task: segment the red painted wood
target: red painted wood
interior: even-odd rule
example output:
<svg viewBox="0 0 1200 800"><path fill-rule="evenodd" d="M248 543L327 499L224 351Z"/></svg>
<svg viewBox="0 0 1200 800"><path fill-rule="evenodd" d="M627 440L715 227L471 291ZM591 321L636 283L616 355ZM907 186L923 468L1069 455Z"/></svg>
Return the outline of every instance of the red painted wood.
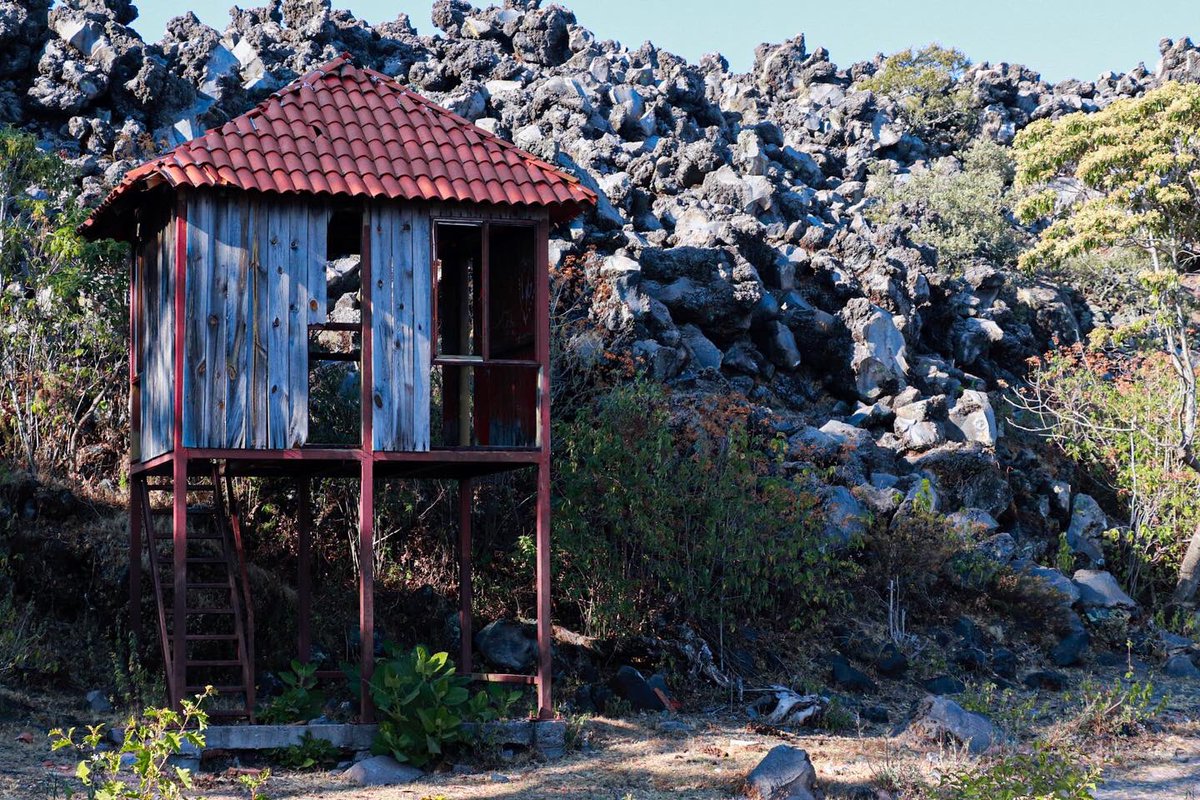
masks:
<svg viewBox="0 0 1200 800"><path fill-rule="evenodd" d="M458 667L459 673L470 673L472 669L473 613L472 552L472 514L473 482L469 479L459 480L459 544L460 636L460 661Z"/></svg>
<svg viewBox="0 0 1200 800"><path fill-rule="evenodd" d="M359 687L361 702L361 718L363 722L374 722L374 709L369 690L369 681L373 673L374 661L374 585L373 562L374 490L374 468L373 413L374 409L373 336L371 289L373 278L370 242L371 213L365 208L362 236L361 277L361 347L362 351L361 386L362 423L359 524L359 558L360 574L359 597L360 667L363 684Z"/></svg>
<svg viewBox="0 0 1200 800"><path fill-rule="evenodd" d="M301 662L308 663L311 657L311 481L306 475L298 480L298 573L297 580L298 602L298 657Z"/></svg>
<svg viewBox="0 0 1200 800"><path fill-rule="evenodd" d="M183 446L183 426L187 244L187 194L181 192L178 201L176 223L175 288L173 457L172 468L174 489L172 495L173 577L173 625L170 669L173 675L173 693L170 704L178 705L183 696L186 674L187 498L188 455Z"/></svg>
<svg viewBox="0 0 1200 800"><path fill-rule="evenodd" d="M550 359L549 346L550 324L548 250L548 223L538 225L537 242L537 280L536 291L538 359L541 363L539 407L540 417L538 442L540 446L537 481L536 572L536 588L538 660L538 718L547 719L554 717L552 697L551 564L550 476L551 460L550 421Z"/></svg>
<svg viewBox="0 0 1200 800"><path fill-rule="evenodd" d="M130 542L129 581L128 585L129 599L129 622L132 638L140 649L143 636L141 607L142 587L142 531L144 510L142 503L145 493L145 478L131 478L129 498L129 528ZM155 546L151 540L150 546Z"/></svg>

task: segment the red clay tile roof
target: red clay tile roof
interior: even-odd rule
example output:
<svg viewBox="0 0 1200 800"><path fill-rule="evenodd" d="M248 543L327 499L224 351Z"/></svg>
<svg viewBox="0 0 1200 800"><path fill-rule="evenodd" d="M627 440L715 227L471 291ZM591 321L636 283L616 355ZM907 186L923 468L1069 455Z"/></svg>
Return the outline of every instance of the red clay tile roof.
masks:
<svg viewBox="0 0 1200 800"><path fill-rule="evenodd" d="M130 171L83 225L81 232L99 235L113 223L114 206L128 192L164 183L172 187L231 187L254 191L505 204L549 207L555 219L568 219L596 202L595 194L570 175L440 107L379 72L355 66L345 54L308 73L246 113Z"/></svg>

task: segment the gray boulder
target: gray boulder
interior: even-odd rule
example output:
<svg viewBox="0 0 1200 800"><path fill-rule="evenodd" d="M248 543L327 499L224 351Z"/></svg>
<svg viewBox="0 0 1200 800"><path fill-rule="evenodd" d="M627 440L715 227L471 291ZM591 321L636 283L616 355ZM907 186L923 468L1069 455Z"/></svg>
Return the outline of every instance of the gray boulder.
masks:
<svg viewBox="0 0 1200 800"><path fill-rule="evenodd" d="M1080 590L1073 581L1056 569L1054 569L1034 564L1026 567L1023 572L1027 575L1043 582L1049 588L1062 597L1064 603L1069 606L1078 601L1080 596Z"/></svg>
<svg viewBox="0 0 1200 800"><path fill-rule="evenodd" d="M1170 657L1166 662L1163 669L1165 673L1173 677L1179 678L1192 679L1200 678L1200 671L1189 657L1184 654L1177 654Z"/></svg>
<svg viewBox="0 0 1200 800"><path fill-rule="evenodd" d="M821 492L825 522L823 530L823 539L837 548L842 548L860 539L868 533L872 514L847 488L840 486L827 486Z"/></svg>
<svg viewBox="0 0 1200 800"><path fill-rule="evenodd" d="M353 765L343 773L344 779L352 783L363 786L387 786L409 784L423 777L421 770L398 762L390 756L378 755L364 759Z"/></svg>
<svg viewBox="0 0 1200 800"><path fill-rule="evenodd" d="M754 800L814 800L816 787L816 773L807 752L791 746L781 744L773 748L749 774L746 779L746 794Z"/></svg>
<svg viewBox="0 0 1200 800"><path fill-rule="evenodd" d="M1066 533L1066 540L1068 545L1076 555L1085 558L1089 566L1097 567L1104 565L1104 557L1101 543L1103 534L1108 528L1107 517L1096 501L1087 494L1077 494L1072 502L1071 522Z"/></svg>
<svg viewBox="0 0 1200 800"><path fill-rule="evenodd" d="M995 445L998 435L996 419L987 394L981 391L965 390L948 414L949 422L962 440L976 442L990 447Z"/></svg>
<svg viewBox="0 0 1200 800"><path fill-rule="evenodd" d="M942 696L927 696L918 706L916 713L908 728L909 732L926 741L966 746L971 755L981 755L1002 739L1000 732L986 717L966 710L949 698Z"/></svg>
<svg viewBox="0 0 1200 800"><path fill-rule="evenodd" d="M1085 608L1124 608L1132 610L1137 608L1137 603L1122 590L1114 577L1107 571L1080 569L1073 575L1073 582L1079 591L1079 604Z"/></svg>
<svg viewBox="0 0 1200 800"><path fill-rule="evenodd" d="M856 389L863 400L872 401L885 394L891 394L905 387L908 368L906 343L903 336L897 328L892 314L862 297L850 300L840 314L854 342L851 366L855 376Z"/></svg>
<svg viewBox="0 0 1200 800"><path fill-rule="evenodd" d="M516 673L526 670L535 662L537 655L536 635L531 627L516 621L499 619L492 622L475 634L475 646L486 660L497 667L506 669Z"/></svg>

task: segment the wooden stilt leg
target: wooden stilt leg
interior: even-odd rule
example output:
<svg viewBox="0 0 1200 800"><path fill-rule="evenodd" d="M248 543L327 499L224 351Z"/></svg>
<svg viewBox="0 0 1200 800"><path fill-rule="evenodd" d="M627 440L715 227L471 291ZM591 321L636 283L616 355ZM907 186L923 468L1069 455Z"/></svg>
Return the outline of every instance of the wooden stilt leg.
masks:
<svg viewBox="0 0 1200 800"><path fill-rule="evenodd" d="M297 578L298 600L298 657L301 662L308 663L311 659L311 479L306 475L298 480L298 574Z"/></svg>
<svg viewBox="0 0 1200 800"><path fill-rule="evenodd" d="M554 715L552 699L552 661L550 524L550 465L547 453L538 466L537 500L536 561L536 584L538 667L538 719L551 719Z"/></svg>
<svg viewBox="0 0 1200 800"><path fill-rule="evenodd" d="M369 684L374 664L373 575L374 472L372 458L368 457L361 462L359 563L360 567L360 613L361 675L363 683L361 689L362 722L374 722L374 708L370 697Z"/></svg>
<svg viewBox="0 0 1200 800"><path fill-rule="evenodd" d="M459 521L460 613L460 636L461 640L459 670L460 674L469 674L473 671L472 656L473 622L472 606L473 601L472 566L472 535L471 524L473 483L471 479L466 478L459 481Z"/></svg>
<svg viewBox="0 0 1200 800"><path fill-rule="evenodd" d="M173 486L172 490L173 506L172 522L173 538L173 594L172 661L171 666L173 681L171 703L176 706L186 695L186 672L187 653L186 604L188 533L187 528L187 488L188 474L186 453L177 451L173 460Z"/></svg>
<svg viewBox="0 0 1200 800"><path fill-rule="evenodd" d="M142 535L143 527L142 488L145 478L131 478L130 483L129 516L130 553L128 589L129 593L129 630L135 647L140 648L142 644L141 586L142 582Z"/></svg>

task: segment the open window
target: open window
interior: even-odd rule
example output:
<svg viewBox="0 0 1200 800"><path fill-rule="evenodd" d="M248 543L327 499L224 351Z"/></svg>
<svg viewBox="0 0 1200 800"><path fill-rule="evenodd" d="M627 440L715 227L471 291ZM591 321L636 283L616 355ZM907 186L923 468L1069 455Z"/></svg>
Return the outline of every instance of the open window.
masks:
<svg viewBox="0 0 1200 800"><path fill-rule="evenodd" d="M361 294L361 262L363 227L363 216L360 206L334 208L330 215L326 235L325 270L328 322L309 325L309 444L319 446L360 446L362 431L361 392L362 329Z"/></svg>
<svg viewBox="0 0 1200 800"><path fill-rule="evenodd" d="M435 333L432 383L431 434L435 447L536 447L539 443L537 390L540 367L537 357L537 267L536 228L533 224L440 222L435 223L436 263L433 312Z"/></svg>

